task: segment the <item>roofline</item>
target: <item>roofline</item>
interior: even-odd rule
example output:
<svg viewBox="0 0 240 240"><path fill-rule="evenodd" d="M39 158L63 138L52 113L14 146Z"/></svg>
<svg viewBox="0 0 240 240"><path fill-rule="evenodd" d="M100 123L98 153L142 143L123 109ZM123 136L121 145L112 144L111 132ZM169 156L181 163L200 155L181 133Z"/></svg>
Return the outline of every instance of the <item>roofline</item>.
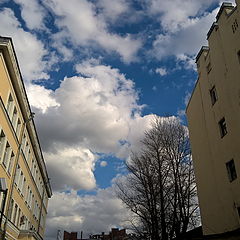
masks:
<svg viewBox="0 0 240 240"><path fill-rule="evenodd" d="M28 113L28 111L30 115L32 113L30 105L28 100L27 95L22 76L17 58L12 39L11 37L4 37L0 36L0 50L2 50L4 56L7 57L5 60L8 68L11 68L15 75L15 78L21 81L15 81L14 83L18 86L20 90L24 90L19 94L23 94L24 99L23 99L22 103L18 101L20 106L24 121L26 122L29 118ZM28 131L30 132L29 137L30 137L32 142L36 142L36 148L35 148L33 143L33 149L35 153L36 156L40 156L38 158L40 169L44 178L44 184L47 190L48 196L48 197L52 197L52 192L46 167L42 152L40 142L37 133L35 124L33 119L31 120L27 126ZM15 72L14 63L16 64L17 69L17 73ZM16 88L17 87L13 84L14 88ZM17 94L16 94L18 99L19 101L19 98ZM13 58L12 60L11 58L11 54ZM8 73L11 74L11 72ZM19 73L19 78L18 76Z"/></svg>
<svg viewBox="0 0 240 240"><path fill-rule="evenodd" d="M199 59L201 55L204 51L209 51L210 48L207 46L202 46L197 55L195 59L195 61L196 63Z"/></svg>
<svg viewBox="0 0 240 240"><path fill-rule="evenodd" d="M207 40L208 40L212 32L215 28L215 27L218 28L218 23L217 22L213 22L213 23L210 29L207 34Z"/></svg>
<svg viewBox="0 0 240 240"><path fill-rule="evenodd" d="M220 17L220 16L222 13L225 7L226 8L232 8L233 10L234 6L233 7L232 3L228 2L223 2L221 6L219 11L218 12L216 17L216 21L218 21Z"/></svg>

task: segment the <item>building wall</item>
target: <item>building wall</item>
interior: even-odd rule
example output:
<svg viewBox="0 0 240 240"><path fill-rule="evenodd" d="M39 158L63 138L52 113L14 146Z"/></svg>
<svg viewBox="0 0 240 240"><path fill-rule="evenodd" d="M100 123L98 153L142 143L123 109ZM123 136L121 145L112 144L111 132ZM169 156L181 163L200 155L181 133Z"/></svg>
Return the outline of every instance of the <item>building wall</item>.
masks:
<svg viewBox="0 0 240 240"><path fill-rule="evenodd" d="M20 82L20 73L13 67L16 62L9 65L9 62L14 60L12 49L11 40L1 38L0 45L0 177L6 179L8 191L6 205L4 213L8 218L7 224L2 223L1 229L6 228L8 239L38 239L38 237L43 237L45 229L45 222L47 211L47 205L48 199L51 195L49 188L46 170L41 167L45 165L39 157L41 151L38 147L38 143L34 136L32 131L34 122L30 121L26 122L26 117L30 112L23 103L27 101L24 89L18 86L17 77ZM21 149L19 147L21 143Z"/></svg>
<svg viewBox="0 0 240 240"><path fill-rule="evenodd" d="M238 210L240 206L240 147L239 147L240 125L240 59L238 55L240 50L240 1L237 1L237 7L229 6L228 5L222 6L218 15L216 24L212 27L208 35L209 48L205 48L201 50L197 58L197 62L199 78L196 85L187 109L187 115L189 126L194 165L198 190L203 230L204 235L216 234L234 230L240 227L240 222ZM237 174L237 178L230 183L226 165L232 158L234 161ZM224 116L227 128L227 134L223 137L220 135L219 122ZM217 100L213 106L209 91L215 86L217 94Z"/></svg>

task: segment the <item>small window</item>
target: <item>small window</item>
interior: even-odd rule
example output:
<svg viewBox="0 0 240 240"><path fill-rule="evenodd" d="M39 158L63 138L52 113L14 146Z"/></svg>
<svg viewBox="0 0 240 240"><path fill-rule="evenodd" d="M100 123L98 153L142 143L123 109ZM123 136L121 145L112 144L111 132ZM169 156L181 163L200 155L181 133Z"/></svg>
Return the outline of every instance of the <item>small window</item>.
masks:
<svg viewBox="0 0 240 240"><path fill-rule="evenodd" d="M16 134L19 139L19 137L21 126L21 122L19 118L18 118L16 130Z"/></svg>
<svg viewBox="0 0 240 240"><path fill-rule="evenodd" d="M5 168L7 168L9 163L10 154L11 150L11 148L8 142L7 142L5 147L3 159L3 164Z"/></svg>
<svg viewBox="0 0 240 240"><path fill-rule="evenodd" d="M0 158L1 160L5 147L6 141L6 137L3 131L4 130L1 130L0 135Z"/></svg>
<svg viewBox="0 0 240 240"><path fill-rule="evenodd" d="M9 116L11 120L13 111L14 103L11 93L10 93L7 104L6 108Z"/></svg>
<svg viewBox="0 0 240 240"><path fill-rule="evenodd" d="M209 62L206 68L207 68L207 73L209 73L212 69L211 62Z"/></svg>
<svg viewBox="0 0 240 240"><path fill-rule="evenodd" d="M234 181L237 177L237 175L235 167L234 161L233 159L231 160L230 161L226 163L227 173L228 171L228 177L230 182Z"/></svg>
<svg viewBox="0 0 240 240"><path fill-rule="evenodd" d="M220 133L221 137L224 137L227 133L227 128L225 118L223 118L219 121L219 125Z"/></svg>
<svg viewBox="0 0 240 240"><path fill-rule="evenodd" d="M212 100L212 105L214 105L217 100L217 94L215 86L210 90L211 102Z"/></svg>
<svg viewBox="0 0 240 240"><path fill-rule="evenodd" d="M17 123L17 118L18 120L17 115L17 113L18 115L16 107L14 107L12 118L13 119L11 119L14 130L16 131Z"/></svg>
<svg viewBox="0 0 240 240"><path fill-rule="evenodd" d="M232 25L232 29L233 33L235 33L238 27L238 23L236 18Z"/></svg>
<svg viewBox="0 0 240 240"><path fill-rule="evenodd" d="M238 216L240 217L240 207L237 207Z"/></svg>
<svg viewBox="0 0 240 240"><path fill-rule="evenodd" d="M8 170L7 170L10 175L11 175L12 170L13 166L14 158L15 156L13 151L12 150L10 161L8 166Z"/></svg>
<svg viewBox="0 0 240 240"><path fill-rule="evenodd" d="M237 53L239 63L240 65L240 49Z"/></svg>

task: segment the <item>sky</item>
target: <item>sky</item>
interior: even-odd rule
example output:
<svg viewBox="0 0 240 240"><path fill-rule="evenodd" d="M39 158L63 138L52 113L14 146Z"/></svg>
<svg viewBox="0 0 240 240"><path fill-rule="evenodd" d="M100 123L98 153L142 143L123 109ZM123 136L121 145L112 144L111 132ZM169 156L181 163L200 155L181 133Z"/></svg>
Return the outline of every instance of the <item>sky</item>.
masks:
<svg viewBox="0 0 240 240"><path fill-rule="evenodd" d="M154 115L179 117L186 125L185 109L197 78L195 58L202 45L207 45L206 35L214 21L222 1L215 0L58 0L0 0L0 35L12 38L32 110L35 114L35 123L37 128L53 191L53 195L49 202L45 240L56 240L57 230L82 231L86 234L93 233L107 232L113 227L125 227L130 214L115 195L114 182L125 174L124 160L128 159L131 150L137 151L140 147L139 141L150 126Z"/></svg>

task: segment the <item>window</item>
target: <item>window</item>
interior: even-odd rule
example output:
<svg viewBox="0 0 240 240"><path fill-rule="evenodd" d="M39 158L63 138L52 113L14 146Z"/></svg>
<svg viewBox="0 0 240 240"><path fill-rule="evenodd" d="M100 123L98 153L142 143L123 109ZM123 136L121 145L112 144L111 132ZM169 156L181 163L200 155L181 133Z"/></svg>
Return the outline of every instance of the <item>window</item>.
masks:
<svg viewBox="0 0 240 240"><path fill-rule="evenodd" d="M211 70L212 69L211 62L209 62L206 68L207 68L207 72L208 74Z"/></svg>
<svg viewBox="0 0 240 240"><path fill-rule="evenodd" d="M3 131L4 130L1 130L0 135L0 161L2 158L3 152L5 148L6 141L6 137Z"/></svg>
<svg viewBox="0 0 240 240"><path fill-rule="evenodd" d="M26 147L25 145L24 152L25 158L27 161L27 155L30 147L28 142L26 142Z"/></svg>
<svg viewBox="0 0 240 240"><path fill-rule="evenodd" d="M18 190L21 191L22 190L23 182L24 179L23 172L21 171L19 179Z"/></svg>
<svg viewBox="0 0 240 240"><path fill-rule="evenodd" d="M14 201L12 198L11 201L9 208L10 219L12 220L12 219L13 215L12 217L13 211Z"/></svg>
<svg viewBox="0 0 240 240"><path fill-rule="evenodd" d="M228 177L230 182L234 181L237 177L237 175L235 167L234 161L233 159L231 160L230 161L226 163L227 173L228 171Z"/></svg>
<svg viewBox="0 0 240 240"><path fill-rule="evenodd" d="M16 131L17 123L17 110L15 106L14 108L12 118L13 119L11 119L14 130Z"/></svg>
<svg viewBox="0 0 240 240"><path fill-rule="evenodd" d="M240 207L237 207L238 216L240 217Z"/></svg>
<svg viewBox="0 0 240 240"><path fill-rule="evenodd" d="M6 169L8 166L10 155L10 153L11 149L9 144L7 141L6 145L3 158L3 164L5 167Z"/></svg>
<svg viewBox="0 0 240 240"><path fill-rule="evenodd" d="M15 180L15 184L18 185L19 184L20 174L20 167L18 164L17 166Z"/></svg>
<svg viewBox="0 0 240 240"><path fill-rule="evenodd" d="M237 29L238 27L238 24L237 19L235 19L232 25L232 30L234 34Z"/></svg>
<svg viewBox="0 0 240 240"><path fill-rule="evenodd" d="M224 137L227 133L227 128L225 118L223 118L219 121L219 125L220 133L221 137Z"/></svg>
<svg viewBox="0 0 240 240"><path fill-rule="evenodd" d="M21 211L20 207L18 210L17 220L15 225L18 227L20 223Z"/></svg>
<svg viewBox="0 0 240 240"><path fill-rule="evenodd" d="M26 136L25 134L24 134L22 142L22 151L24 152L25 147L26 143L26 139L27 141Z"/></svg>
<svg viewBox="0 0 240 240"><path fill-rule="evenodd" d="M7 109L8 114L11 120L13 111L14 104L13 99L11 93L10 94L8 100L6 109Z"/></svg>
<svg viewBox="0 0 240 240"><path fill-rule="evenodd" d="M12 221L15 225L17 214L18 206L19 205L15 204L13 216Z"/></svg>
<svg viewBox="0 0 240 240"><path fill-rule="evenodd" d="M16 130L16 134L19 139L20 130L21 126L21 122L19 118L18 118Z"/></svg>
<svg viewBox="0 0 240 240"><path fill-rule="evenodd" d="M217 94L215 86L210 90L211 102L212 100L212 105L214 105L217 100Z"/></svg>
<svg viewBox="0 0 240 240"><path fill-rule="evenodd" d="M237 53L239 63L240 65L240 49Z"/></svg>
<svg viewBox="0 0 240 240"><path fill-rule="evenodd" d="M10 175L11 175L13 164L15 155L14 154L12 150L10 159L9 164L7 170Z"/></svg>

